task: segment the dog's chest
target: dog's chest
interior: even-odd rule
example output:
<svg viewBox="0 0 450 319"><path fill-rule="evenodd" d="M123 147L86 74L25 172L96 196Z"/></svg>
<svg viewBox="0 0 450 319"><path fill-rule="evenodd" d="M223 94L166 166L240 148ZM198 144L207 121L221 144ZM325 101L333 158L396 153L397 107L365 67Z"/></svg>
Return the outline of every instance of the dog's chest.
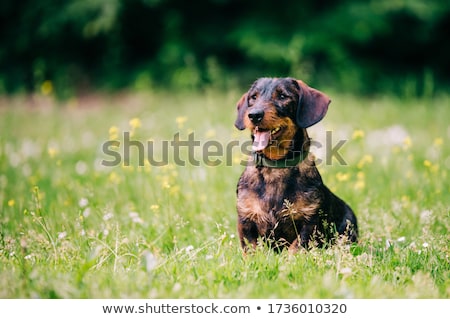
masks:
<svg viewBox="0 0 450 319"><path fill-rule="evenodd" d="M287 188L295 187L292 183L286 182L288 176L283 169L271 169L250 167L245 170L241 177L238 187L238 198L240 194L251 197L253 202L257 202L263 210L267 211L279 209L287 192ZM242 196L239 200L245 200Z"/></svg>
<svg viewBox="0 0 450 319"><path fill-rule="evenodd" d="M278 224L286 222L292 223L292 220L297 220L307 218L318 206L318 201L311 198L309 191L303 189L298 174L295 170L286 169L277 169L248 167L241 176L238 186L238 197L237 206L238 212L241 218L251 220L258 224L263 224L270 228Z"/></svg>

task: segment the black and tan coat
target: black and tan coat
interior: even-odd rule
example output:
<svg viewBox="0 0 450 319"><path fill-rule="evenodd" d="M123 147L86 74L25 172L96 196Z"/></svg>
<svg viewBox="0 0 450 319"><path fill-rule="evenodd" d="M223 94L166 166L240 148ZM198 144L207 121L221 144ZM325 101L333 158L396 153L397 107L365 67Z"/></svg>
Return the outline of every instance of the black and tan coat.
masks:
<svg viewBox="0 0 450 319"><path fill-rule="evenodd" d="M237 188L238 231L242 247L246 250L250 246L255 247L260 238L270 243L272 247L279 249L286 247L292 252L297 251L300 246L307 247L311 244L319 246L333 242L339 236L353 242L357 241L357 221L352 209L325 186L309 152L310 142L306 129L321 120L326 114L330 100L325 94L308 86L301 81L290 78L259 78L241 98L236 106L238 114L235 125L240 130L249 129L253 142L253 158L240 177Z"/></svg>

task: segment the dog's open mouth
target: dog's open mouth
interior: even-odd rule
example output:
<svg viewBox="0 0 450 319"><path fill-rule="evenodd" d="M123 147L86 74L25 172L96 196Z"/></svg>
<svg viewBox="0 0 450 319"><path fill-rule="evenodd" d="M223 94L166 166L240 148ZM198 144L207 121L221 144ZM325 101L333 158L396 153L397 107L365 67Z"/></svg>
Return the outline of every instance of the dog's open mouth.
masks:
<svg viewBox="0 0 450 319"><path fill-rule="evenodd" d="M275 140L281 135L282 131L282 127L277 127L270 130L268 129L261 129L257 125L253 131L254 138L253 145L252 147L253 151L261 151L266 148L269 144Z"/></svg>

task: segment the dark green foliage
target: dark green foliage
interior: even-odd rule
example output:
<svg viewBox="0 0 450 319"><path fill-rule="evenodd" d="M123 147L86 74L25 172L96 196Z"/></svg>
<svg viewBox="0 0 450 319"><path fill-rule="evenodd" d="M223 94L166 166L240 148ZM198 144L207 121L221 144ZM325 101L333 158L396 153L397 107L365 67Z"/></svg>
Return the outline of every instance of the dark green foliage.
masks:
<svg viewBox="0 0 450 319"><path fill-rule="evenodd" d="M68 0L17 1L3 0L0 5L0 92L40 91L45 80L51 81L56 95L69 96L92 88L113 89L128 87L141 88L167 86L179 89L196 89L208 85L225 88L234 85L246 85L257 77L266 75L299 77L316 85L336 87L344 91L367 93L386 91L411 95L431 95L438 90L445 90L450 81L450 43L447 36L450 25L450 2L442 0L379 1L357 0L338 1L334 0L308 1L168 0Z"/></svg>

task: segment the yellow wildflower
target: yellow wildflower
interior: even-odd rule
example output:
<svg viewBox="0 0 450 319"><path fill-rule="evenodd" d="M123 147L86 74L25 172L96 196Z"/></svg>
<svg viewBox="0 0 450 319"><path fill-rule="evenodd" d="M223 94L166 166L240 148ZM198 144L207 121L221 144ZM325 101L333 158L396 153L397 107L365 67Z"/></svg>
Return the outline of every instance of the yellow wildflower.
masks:
<svg viewBox="0 0 450 319"><path fill-rule="evenodd" d="M432 163L428 160L424 160L423 164L424 164L425 167L431 167L432 165Z"/></svg>
<svg viewBox="0 0 450 319"><path fill-rule="evenodd" d="M50 158L54 158L58 152L56 148L52 147L49 147L48 149L48 153L50 157Z"/></svg>
<svg viewBox="0 0 450 319"><path fill-rule="evenodd" d="M405 195L404 194L401 198L401 201L404 207L408 207L410 203L410 199L409 196Z"/></svg>
<svg viewBox="0 0 450 319"><path fill-rule="evenodd" d="M132 172L136 169L135 168L132 164L128 163L126 166L124 161L121 166L123 170L128 172Z"/></svg>
<svg viewBox="0 0 450 319"><path fill-rule="evenodd" d="M151 172L151 165L148 160L145 160L144 163L144 172L149 173Z"/></svg>
<svg viewBox="0 0 450 319"><path fill-rule="evenodd" d="M360 190L366 187L366 180L365 182L366 174L365 176L364 172L358 172L356 175L357 180L355 184L355 189Z"/></svg>
<svg viewBox="0 0 450 319"><path fill-rule="evenodd" d="M132 119L129 122L130 127L134 130L134 129L139 128L142 126L142 123L140 119L136 117Z"/></svg>
<svg viewBox="0 0 450 319"><path fill-rule="evenodd" d="M178 193L179 193L180 189L180 186L178 185L173 186L170 190L170 194L174 195Z"/></svg>
<svg viewBox="0 0 450 319"><path fill-rule="evenodd" d="M178 126L179 129L183 128L184 123L187 121L187 117L185 116L180 116L176 118L176 122Z"/></svg>
<svg viewBox="0 0 450 319"><path fill-rule="evenodd" d="M352 139L359 139L364 138L365 134L363 130L359 129L358 129L354 131L352 135Z"/></svg>
<svg viewBox="0 0 450 319"><path fill-rule="evenodd" d="M424 160L423 165L429 169L431 173L437 173L439 170L439 164L434 164L430 161L428 160Z"/></svg>
<svg viewBox="0 0 450 319"><path fill-rule="evenodd" d="M7 203L8 206L11 207L15 205L15 200L14 199L10 199Z"/></svg>
<svg viewBox="0 0 450 319"><path fill-rule="evenodd" d="M53 85L51 81L49 80L47 80L43 82L40 89L41 89L41 93L44 95L50 95L52 93L53 89Z"/></svg>
<svg viewBox="0 0 450 319"><path fill-rule="evenodd" d="M216 131L213 129L208 130L205 134L205 137L209 139L210 138L214 138L216 135Z"/></svg>
<svg viewBox="0 0 450 319"><path fill-rule="evenodd" d="M364 189L365 185L365 181L360 179L361 180L357 180L354 187L355 187L356 190L359 190Z"/></svg>
<svg viewBox="0 0 450 319"><path fill-rule="evenodd" d="M410 137L408 135L403 141L403 149L406 150L410 148L412 144L412 141Z"/></svg>
<svg viewBox="0 0 450 319"><path fill-rule="evenodd" d="M346 173L344 173L338 172L336 175L336 179L340 182L348 181L350 177L350 174Z"/></svg>
<svg viewBox="0 0 450 319"><path fill-rule="evenodd" d="M150 206L150 209L154 212L155 212L159 211L159 207L160 209L159 205L155 204L154 204Z"/></svg>
<svg viewBox="0 0 450 319"><path fill-rule="evenodd" d="M234 164L238 164L241 163L242 159L242 156L233 155L232 159L232 163Z"/></svg>
<svg viewBox="0 0 450 319"><path fill-rule="evenodd" d="M392 153L397 154L400 152L400 148L397 146L393 146L392 149Z"/></svg>
<svg viewBox="0 0 450 319"><path fill-rule="evenodd" d="M119 130L117 126L111 126L109 129L109 139L112 140L117 140L118 138L118 132Z"/></svg>
<svg viewBox="0 0 450 319"><path fill-rule="evenodd" d="M431 166L430 169L432 173L437 173L439 170L439 164L435 164Z"/></svg>
<svg viewBox="0 0 450 319"><path fill-rule="evenodd" d="M437 139L436 137L433 143L435 146L439 146L443 145L443 138L439 137Z"/></svg>
<svg viewBox="0 0 450 319"><path fill-rule="evenodd" d="M358 162L357 166L360 170L365 164L369 164L373 162L373 158L372 155L364 155L362 159Z"/></svg>
<svg viewBox="0 0 450 319"><path fill-rule="evenodd" d="M120 176L115 172L114 171L110 173L109 177L109 181L114 184L119 184L121 180Z"/></svg>

